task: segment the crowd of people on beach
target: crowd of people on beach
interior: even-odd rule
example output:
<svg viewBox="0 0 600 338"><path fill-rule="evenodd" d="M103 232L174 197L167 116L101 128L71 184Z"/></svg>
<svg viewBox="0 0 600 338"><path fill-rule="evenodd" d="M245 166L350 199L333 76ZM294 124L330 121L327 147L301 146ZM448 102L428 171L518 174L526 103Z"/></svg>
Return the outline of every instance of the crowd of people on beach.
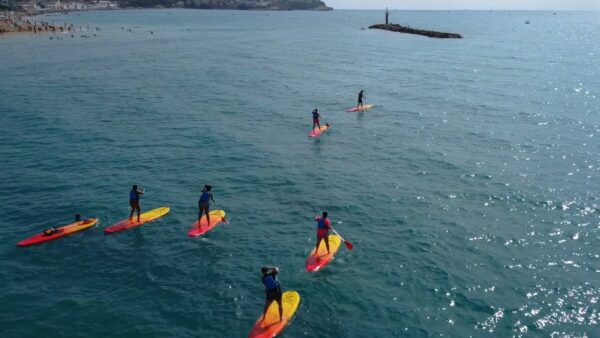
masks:
<svg viewBox="0 0 600 338"><path fill-rule="evenodd" d="M58 24L45 21L37 21L31 20L31 18L20 15L4 15L0 17L0 36L15 34L29 34L33 35L49 33L54 34L62 33L66 34L70 33L72 38L76 36L72 33L88 31L92 29L95 31L100 31L100 27L92 27L88 26L84 27L80 26L77 27L72 24ZM80 35L80 37L86 38L91 36L87 34ZM56 39L60 39L57 36Z"/></svg>

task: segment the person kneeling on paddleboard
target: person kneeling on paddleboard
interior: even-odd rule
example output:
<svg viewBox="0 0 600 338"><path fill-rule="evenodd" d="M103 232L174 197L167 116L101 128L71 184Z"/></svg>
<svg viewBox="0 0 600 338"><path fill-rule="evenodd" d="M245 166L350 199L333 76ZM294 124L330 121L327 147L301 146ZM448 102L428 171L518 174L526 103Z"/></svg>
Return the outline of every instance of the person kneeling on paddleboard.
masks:
<svg viewBox="0 0 600 338"><path fill-rule="evenodd" d="M322 240L324 239L328 254L330 253L329 244L329 240L328 236L330 228L331 223L328 218L328 213L323 211L322 216L317 216L314 220L318 222L317 234L317 238L316 249L315 253L318 253L319 246Z"/></svg>
<svg viewBox="0 0 600 338"><path fill-rule="evenodd" d="M358 101L357 108L362 107L363 107L364 90L361 90L358 95Z"/></svg>
<svg viewBox="0 0 600 338"><path fill-rule="evenodd" d="M261 269L262 275L262 282L265 286L266 299L263 314L262 320L264 321L269 307L273 301L277 301L279 310L280 322L283 318L282 293L281 288L276 276L279 271L277 267L264 267Z"/></svg>
<svg viewBox="0 0 600 338"><path fill-rule="evenodd" d="M210 226L210 224L209 205L210 201L215 202L211 191L213 186L207 185L206 184L202 190L202 193L199 199L198 203L199 211L198 221L199 223L202 217L204 211L205 215L206 213L207 222ZM200 228L200 223L199 226Z"/></svg>
<svg viewBox="0 0 600 338"><path fill-rule="evenodd" d="M321 128L319 118L320 118L320 114L318 113L318 109L314 109L312 112L313 120L313 125L312 129L314 130L316 125L319 127L319 131Z"/></svg>
<svg viewBox="0 0 600 338"><path fill-rule="evenodd" d="M133 217L134 212L137 211L137 222L140 222L140 215L141 211L140 204L140 199L144 192L139 190L137 185L133 185L132 189L130 192L130 196L129 201L131 208L130 217L129 215L129 219L130 221Z"/></svg>

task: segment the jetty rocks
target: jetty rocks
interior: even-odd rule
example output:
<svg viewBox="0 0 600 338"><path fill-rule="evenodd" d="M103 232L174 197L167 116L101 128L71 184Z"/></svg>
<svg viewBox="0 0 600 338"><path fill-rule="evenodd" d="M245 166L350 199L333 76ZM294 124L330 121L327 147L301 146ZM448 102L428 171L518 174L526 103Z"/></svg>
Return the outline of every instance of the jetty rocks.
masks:
<svg viewBox="0 0 600 338"><path fill-rule="evenodd" d="M462 38L461 34L432 31L416 29L396 24L377 24L369 27L369 29L379 29L397 32L412 34L421 35L433 38Z"/></svg>

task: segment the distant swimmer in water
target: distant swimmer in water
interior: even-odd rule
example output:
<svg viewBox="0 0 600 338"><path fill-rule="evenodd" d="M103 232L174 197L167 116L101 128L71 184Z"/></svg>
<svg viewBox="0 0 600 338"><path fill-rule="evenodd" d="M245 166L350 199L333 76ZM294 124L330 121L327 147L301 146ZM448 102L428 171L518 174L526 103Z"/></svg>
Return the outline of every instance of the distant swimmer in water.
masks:
<svg viewBox="0 0 600 338"><path fill-rule="evenodd" d="M358 101L357 108L362 107L363 107L363 99L365 99L364 92L364 90L361 90L358 95Z"/></svg>
<svg viewBox="0 0 600 338"><path fill-rule="evenodd" d="M320 114L318 113L318 109L314 109L312 112L313 121L313 125L312 129L314 130L316 125L317 126L318 126L320 131L321 128L320 123Z"/></svg>
<svg viewBox="0 0 600 338"><path fill-rule="evenodd" d="M261 321L264 321L269 307L273 301L277 301L280 319L281 322L283 319L282 292L279 282L276 277L279 271L277 267L264 267L261 269L262 275L262 282L265 287L266 298L265 303L263 314Z"/></svg>
<svg viewBox="0 0 600 338"><path fill-rule="evenodd" d="M140 199L144 192L139 190L137 185L133 185L132 189L130 192L130 196L129 201L131 208L130 217L129 215L129 220L132 220L134 212L137 211L137 222L140 222L140 215L141 211L140 204Z"/></svg>
<svg viewBox="0 0 600 338"><path fill-rule="evenodd" d="M207 224L210 224L209 206L211 199L213 203L215 202L211 191L213 187L209 185L205 185L201 192L202 192L198 202L199 211L198 220L199 223L201 219L204 212L205 213L207 218Z"/></svg>
<svg viewBox="0 0 600 338"><path fill-rule="evenodd" d="M317 239L315 253L318 254L319 245L323 239L325 242L326 248L328 253L330 253L329 244L329 239L328 237L331 223L328 217L328 213L323 211L322 216L317 216L314 220L318 222L317 233Z"/></svg>

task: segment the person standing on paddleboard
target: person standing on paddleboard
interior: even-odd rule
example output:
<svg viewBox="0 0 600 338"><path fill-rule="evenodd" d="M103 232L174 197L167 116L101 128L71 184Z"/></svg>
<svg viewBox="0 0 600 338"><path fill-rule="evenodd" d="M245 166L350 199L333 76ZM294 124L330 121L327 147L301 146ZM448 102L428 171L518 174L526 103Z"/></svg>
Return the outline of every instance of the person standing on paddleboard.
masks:
<svg viewBox="0 0 600 338"><path fill-rule="evenodd" d="M317 235L317 240L315 252L318 255L319 246L322 240L324 239L328 254L330 253L329 244L329 239L328 237L331 223L328 218L328 213L323 211L322 216L317 216L314 220L318 222Z"/></svg>
<svg viewBox="0 0 600 338"><path fill-rule="evenodd" d="M130 217L129 215L129 219L130 221L133 217L134 212L137 211L137 222L140 222L140 212L141 214L140 201L141 195L144 195L143 191L138 190L138 186L137 185L133 185L132 189L130 192L130 196L129 201L131 208Z"/></svg>
<svg viewBox="0 0 600 338"><path fill-rule="evenodd" d="M209 206L211 199L213 203L215 202L211 191L213 186L207 185L206 184L202 190L202 193L199 199L198 204L199 210L199 214L198 218L199 226L200 228L200 223L203 213L207 214L206 215L207 221L208 226L210 223Z"/></svg>
<svg viewBox="0 0 600 338"><path fill-rule="evenodd" d="M363 99L365 98L364 95L364 90L361 90L358 95L358 101L357 108L361 107L362 109L363 105Z"/></svg>
<svg viewBox="0 0 600 338"><path fill-rule="evenodd" d="M314 130L316 125L317 126L318 126L320 131L321 128L320 123L320 114L318 113L318 109L314 109L312 112L313 120L313 125L312 129Z"/></svg>
<svg viewBox="0 0 600 338"><path fill-rule="evenodd" d="M277 301L279 310L280 321L284 320L283 319L282 292L279 282L276 277L279 271L277 267L264 267L261 269L262 275L262 282L265 286L266 299L263 314L262 321L264 321L269 307L273 301Z"/></svg>

